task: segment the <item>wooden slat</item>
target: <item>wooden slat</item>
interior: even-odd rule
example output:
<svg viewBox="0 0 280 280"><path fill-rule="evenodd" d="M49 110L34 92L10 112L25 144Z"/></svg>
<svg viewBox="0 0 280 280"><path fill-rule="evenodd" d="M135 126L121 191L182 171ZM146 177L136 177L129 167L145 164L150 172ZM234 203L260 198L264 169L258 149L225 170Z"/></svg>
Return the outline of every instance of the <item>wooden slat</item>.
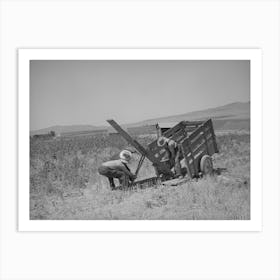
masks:
<svg viewBox="0 0 280 280"><path fill-rule="evenodd" d="M195 159L190 145L189 138L186 138L186 142L185 143L188 148L188 151L189 149L191 156L190 154L190 159L192 159L192 164L194 171L194 175L198 175L198 171L196 165Z"/></svg>
<svg viewBox="0 0 280 280"><path fill-rule="evenodd" d="M203 122L201 121L191 122L185 121L181 121L173 127L164 132L163 135L164 136L170 138L168 137L172 137L173 134L180 130L182 130L182 133L186 132L190 132L196 129L199 125L203 124Z"/></svg>
<svg viewBox="0 0 280 280"><path fill-rule="evenodd" d="M201 134L199 138L196 138L194 142L190 143L191 149L195 149L197 145L199 145L201 141L205 142L205 138L208 140L212 138L211 134L206 134L208 135Z"/></svg>
<svg viewBox="0 0 280 280"><path fill-rule="evenodd" d="M199 136L202 132L203 127L201 126L199 127L194 131L188 135L189 141L192 142L197 138L195 137L199 137Z"/></svg>
<svg viewBox="0 0 280 280"><path fill-rule="evenodd" d="M193 132L189 135L190 141L191 143L192 141L192 140L202 132L203 132L204 127L208 127L210 124L209 120L207 121L200 126Z"/></svg>
<svg viewBox="0 0 280 280"><path fill-rule="evenodd" d="M185 132L183 130L179 130L176 132L170 137L169 138L177 142L181 141L185 136Z"/></svg>
<svg viewBox="0 0 280 280"><path fill-rule="evenodd" d="M211 137L207 143L208 151L206 148L205 144L205 140L203 139L200 144L199 143L196 147L192 148L193 153L195 153L200 150L202 149L200 148L205 148L205 151L206 149L208 155L212 155L210 150L213 143L213 139L212 141Z"/></svg>
<svg viewBox="0 0 280 280"><path fill-rule="evenodd" d="M183 129L182 128L181 126L183 122L181 122L179 123L173 127L164 132L163 135L164 136L169 138L170 137L179 130Z"/></svg>
<svg viewBox="0 0 280 280"><path fill-rule="evenodd" d="M200 138L204 135L203 134L207 133L208 135L210 132L210 128L208 128L203 126L199 128L199 133L192 133L189 137L190 139L190 143L192 144L198 139L202 139Z"/></svg>

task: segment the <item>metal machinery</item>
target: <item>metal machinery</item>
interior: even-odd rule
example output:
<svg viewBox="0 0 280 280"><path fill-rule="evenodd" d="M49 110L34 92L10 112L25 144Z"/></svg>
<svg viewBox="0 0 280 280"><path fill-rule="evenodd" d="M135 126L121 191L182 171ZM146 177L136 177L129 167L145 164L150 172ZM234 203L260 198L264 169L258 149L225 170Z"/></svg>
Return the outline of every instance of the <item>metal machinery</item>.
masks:
<svg viewBox="0 0 280 280"><path fill-rule="evenodd" d="M188 178L197 178L203 175L211 174L213 172L212 155L218 152L215 135L213 127L212 120L208 119L207 121L181 121L173 127L163 132L162 135L170 139L173 139L178 144L181 151L183 164L185 167ZM155 169L156 177L150 178L140 181L135 181L132 185L138 185L144 183L150 182L151 184L174 179L174 175L169 165L163 159L165 153L165 149L157 145L157 140L156 140L149 144L146 150L139 142L134 139L113 120L107 120L110 125L130 144L142 155L135 173L137 175L145 158L149 159L152 163Z"/></svg>

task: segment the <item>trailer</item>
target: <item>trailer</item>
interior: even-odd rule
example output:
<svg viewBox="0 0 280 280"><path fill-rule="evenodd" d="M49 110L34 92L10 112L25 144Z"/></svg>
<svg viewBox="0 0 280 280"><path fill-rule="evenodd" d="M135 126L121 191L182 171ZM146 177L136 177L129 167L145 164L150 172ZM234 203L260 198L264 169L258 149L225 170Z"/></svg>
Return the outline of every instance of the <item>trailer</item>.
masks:
<svg viewBox="0 0 280 280"><path fill-rule="evenodd" d="M213 170L213 166L211 156L216 153L218 153L216 138L213 127L212 120L210 119L206 121L184 121L180 122L176 125L163 133L163 137L164 136L175 141L179 146L181 150L182 154L182 158L186 166L187 171L187 175L191 178L198 177L203 174L210 174ZM153 141L149 146L149 150L155 157L158 161L162 162L164 155L164 149L157 146L157 141Z"/></svg>
<svg viewBox="0 0 280 280"><path fill-rule="evenodd" d="M210 119L204 121L181 121L173 127L163 132L162 135L175 141L179 147L181 155L181 165L186 168L185 175L191 179L211 174L213 171L212 155L218 152L215 133L214 132L212 120ZM151 181L156 182L160 181L162 182L174 179L174 174L168 163L164 159L165 154L166 152L164 148L159 147L156 140L149 144L147 149L142 146L139 142L134 139L113 120L107 120L109 124L113 126L119 134L141 154L141 157L135 173L137 175L145 158L148 158L152 163L156 173L156 177L151 178ZM141 184L140 180L133 183L136 184Z"/></svg>

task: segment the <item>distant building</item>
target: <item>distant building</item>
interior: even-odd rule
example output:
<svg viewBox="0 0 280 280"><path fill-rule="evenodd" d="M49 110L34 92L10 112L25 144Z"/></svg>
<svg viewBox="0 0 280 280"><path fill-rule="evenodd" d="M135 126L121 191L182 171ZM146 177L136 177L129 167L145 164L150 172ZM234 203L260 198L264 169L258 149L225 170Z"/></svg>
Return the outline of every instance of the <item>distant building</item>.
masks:
<svg viewBox="0 0 280 280"><path fill-rule="evenodd" d="M52 139L56 137L56 133L53 131L48 132L50 133L42 134L36 134L32 136L32 139L49 140Z"/></svg>

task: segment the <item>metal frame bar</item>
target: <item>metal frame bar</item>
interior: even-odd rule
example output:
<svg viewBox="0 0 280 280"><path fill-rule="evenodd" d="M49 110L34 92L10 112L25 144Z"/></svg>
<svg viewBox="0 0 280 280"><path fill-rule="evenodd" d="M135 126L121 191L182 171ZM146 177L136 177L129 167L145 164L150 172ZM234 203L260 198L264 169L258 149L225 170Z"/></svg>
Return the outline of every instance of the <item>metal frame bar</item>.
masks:
<svg viewBox="0 0 280 280"><path fill-rule="evenodd" d="M141 155L141 157L136 170L135 173L136 178L144 161L145 157L144 155Z"/></svg>

